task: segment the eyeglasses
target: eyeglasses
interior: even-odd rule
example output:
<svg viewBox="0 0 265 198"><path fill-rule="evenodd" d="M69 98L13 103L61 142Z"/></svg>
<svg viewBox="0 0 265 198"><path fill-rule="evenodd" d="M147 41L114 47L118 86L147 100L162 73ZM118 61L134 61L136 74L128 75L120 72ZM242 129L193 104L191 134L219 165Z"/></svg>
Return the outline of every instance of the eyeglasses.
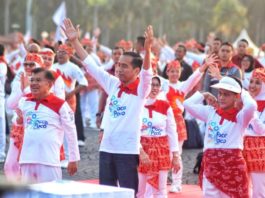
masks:
<svg viewBox="0 0 265 198"><path fill-rule="evenodd" d="M55 53L62 55L66 55L68 53L64 51L58 51Z"/></svg>
<svg viewBox="0 0 265 198"><path fill-rule="evenodd" d="M156 84L152 83L151 86L154 87L160 87L160 84Z"/></svg>
<svg viewBox="0 0 265 198"><path fill-rule="evenodd" d="M23 63L24 67L28 67L32 68L35 67L35 63L24 63L24 65Z"/></svg>

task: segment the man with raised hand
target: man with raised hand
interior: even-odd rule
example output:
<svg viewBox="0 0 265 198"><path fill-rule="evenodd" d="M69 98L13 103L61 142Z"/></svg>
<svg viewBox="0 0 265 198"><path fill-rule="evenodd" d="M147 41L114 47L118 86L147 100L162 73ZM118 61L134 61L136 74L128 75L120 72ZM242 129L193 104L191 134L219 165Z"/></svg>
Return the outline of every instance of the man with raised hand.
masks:
<svg viewBox="0 0 265 198"><path fill-rule="evenodd" d="M145 35L145 48L146 52L144 62L140 55L134 52L126 52L120 57L117 68L118 77L113 76L99 67L91 60L92 58L83 48L78 39L79 35L79 28L74 28L70 19L65 19L64 24L65 28L63 28L66 35L71 42L81 60L82 60L87 72L100 84L109 96L108 103L104 115L107 116L105 122L106 129L105 127L103 138L100 147L100 159L99 172L100 184L115 186L127 187L135 190L136 194L138 190L138 181L137 168L139 159L140 145L140 137L141 117L146 98L150 92L151 86L152 71L150 67L150 60L151 46L153 38L153 30L151 26L148 26Z"/></svg>
<svg viewBox="0 0 265 198"><path fill-rule="evenodd" d="M24 135L20 157L21 177L22 181L32 183L37 183L53 181L62 179L62 171L60 165L60 150L63 143L63 139L65 135L69 148L69 163L67 168L70 175L74 175L77 170L77 163L80 159L80 156L77 142L76 127L74 123L74 113L66 102L50 93L50 89L54 82L54 77L51 72L42 68L35 68L32 72L30 83L31 94L24 97L19 101L17 112L17 124L23 125L24 129Z"/></svg>

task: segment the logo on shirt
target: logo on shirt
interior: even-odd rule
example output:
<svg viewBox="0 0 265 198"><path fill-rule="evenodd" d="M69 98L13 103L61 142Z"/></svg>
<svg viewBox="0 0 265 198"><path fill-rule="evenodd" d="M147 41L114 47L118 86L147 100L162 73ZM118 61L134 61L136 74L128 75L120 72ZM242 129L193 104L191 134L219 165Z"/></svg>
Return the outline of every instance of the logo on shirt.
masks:
<svg viewBox="0 0 265 198"><path fill-rule="evenodd" d="M216 122L212 121L209 123L208 124L208 132L209 130L208 137L208 143L214 142L212 143L216 144L222 144L226 143L227 133L222 133L220 132L220 128L218 124Z"/></svg>
<svg viewBox="0 0 265 198"><path fill-rule="evenodd" d="M48 124L48 121L44 120L40 120L37 115L36 113L32 112L28 112L26 115L26 121L27 125L28 125L33 129L47 128Z"/></svg>
<svg viewBox="0 0 265 198"><path fill-rule="evenodd" d="M158 135L157 136L161 135L162 129L158 128L152 125L154 124L146 118L143 118L142 122L142 126L141 130L142 132L144 131L148 131L148 133L150 136L154 136Z"/></svg>
<svg viewBox="0 0 265 198"><path fill-rule="evenodd" d="M126 114L125 109L126 111L126 106L123 106L119 105L118 99L114 96L112 96L111 99L109 106L110 115L115 118L119 117L120 116L124 116Z"/></svg>

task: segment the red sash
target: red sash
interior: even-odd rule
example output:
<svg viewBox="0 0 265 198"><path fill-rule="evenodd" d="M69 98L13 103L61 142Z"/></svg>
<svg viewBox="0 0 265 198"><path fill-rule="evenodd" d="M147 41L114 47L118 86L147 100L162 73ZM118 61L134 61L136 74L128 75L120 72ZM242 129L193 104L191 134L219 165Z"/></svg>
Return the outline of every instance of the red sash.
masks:
<svg viewBox="0 0 265 198"><path fill-rule="evenodd" d="M217 188L229 196L233 198L249 198L248 183L248 179L247 168L246 163L243 157L241 149L207 149L204 153L203 158L201 172L200 170L199 183L202 188L202 179L204 174L208 180Z"/></svg>
<svg viewBox="0 0 265 198"><path fill-rule="evenodd" d="M153 186L158 189L159 187L159 171L162 170L168 170L171 168L170 155L169 145L167 136L163 136L161 137L141 137L141 142L143 149L147 154L148 155L150 160L151 160L151 164L146 165L140 162L138 169L139 172L152 176L151 178L146 181Z"/></svg>
<svg viewBox="0 0 265 198"><path fill-rule="evenodd" d="M247 164L248 170L250 172L265 172L265 137L263 136L246 136L244 139L244 147L243 154Z"/></svg>

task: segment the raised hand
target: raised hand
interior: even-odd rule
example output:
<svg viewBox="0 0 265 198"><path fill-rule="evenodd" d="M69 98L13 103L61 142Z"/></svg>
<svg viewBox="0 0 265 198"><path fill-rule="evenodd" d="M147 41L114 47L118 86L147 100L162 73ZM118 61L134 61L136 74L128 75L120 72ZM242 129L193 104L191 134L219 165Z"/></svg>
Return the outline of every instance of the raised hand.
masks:
<svg viewBox="0 0 265 198"><path fill-rule="evenodd" d="M29 80L28 76L23 73L22 72L20 77L21 87L21 91L24 92L24 89L29 86Z"/></svg>
<svg viewBox="0 0 265 198"><path fill-rule="evenodd" d="M200 71L203 72L210 66L217 66L217 63L219 59L216 55L212 54L210 55L208 55L205 60L205 63L200 67Z"/></svg>
<svg viewBox="0 0 265 198"><path fill-rule="evenodd" d="M215 96L208 92L204 92L203 94L205 101L206 99L207 104L211 106L216 107L218 106L218 104L217 100Z"/></svg>
<svg viewBox="0 0 265 198"><path fill-rule="evenodd" d="M153 36L153 30L152 26L149 25L146 30L145 33L145 42L144 47L146 51L150 51L152 46L153 40L154 39Z"/></svg>
<svg viewBox="0 0 265 198"><path fill-rule="evenodd" d="M213 65L209 66L209 75L213 78L217 78L215 79L221 80L222 77L219 69L217 65Z"/></svg>
<svg viewBox="0 0 265 198"><path fill-rule="evenodd" d="M93 35L96 39L97 38L100 36L101 32L100 28L98 26L95 30L94 28Z"/></svg>
<svg viewBox="0 0 265 198"><path fill-rule="evenodd" d="M73 25L70 19L68 17L66 20L65 18L63 22L64 26L65 27L61 26L61 27L67 37L71 42L75 41L79 39L80 30L79 29L79 25L76 26L76 29Z"/></svg>
<svg viewBox="0 0 265 198"><path fill-rule="evenodd" d="M216 67L219 60L218 56L214 55L216 54L210 54L212 55L208 55L205 60L205 64L209 65L208 66L212 65L216 65Z"/></svg>

